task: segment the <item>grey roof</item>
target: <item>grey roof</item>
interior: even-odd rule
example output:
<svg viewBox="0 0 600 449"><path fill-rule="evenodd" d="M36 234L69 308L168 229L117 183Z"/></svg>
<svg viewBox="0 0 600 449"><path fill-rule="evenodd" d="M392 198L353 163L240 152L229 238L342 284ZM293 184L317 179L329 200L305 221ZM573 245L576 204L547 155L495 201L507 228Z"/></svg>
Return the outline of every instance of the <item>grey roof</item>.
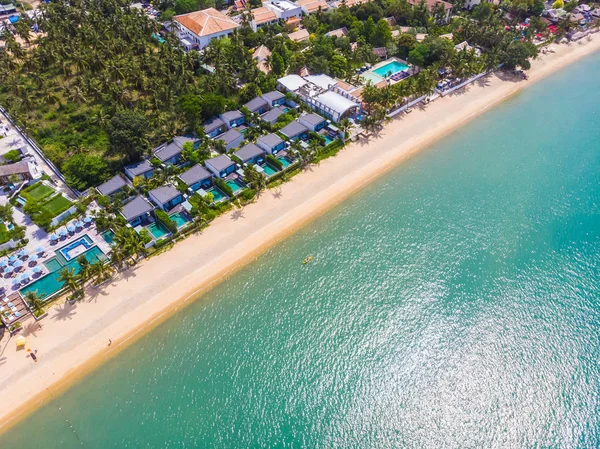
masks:
<svg viewBox="0 0 600 449"><path fill-rule="evenodd" d="M138 196L123 206L122 215L129 221L136 218L145 213L152 211L154 209L142 196Z"/></svg>
<svg viewBox="0 0 600 449"><path fill-rule="evenodd" d="M217 140L221 140L228 144L234 141L240 137L241 136L242 136L241 132L236 129L231 129L226 132L215 138Z"/></svg>
<svg viewBox="0 0 600 449"><path fill-rule="evenodd" d="M278 91L273 91L262 94L262 97L267 100L272 102L281 99L285 97L285 95Z"/></svg>
<svg viewBox="0 0 600 449"><path fill-rule="evenodd" d="M250 112L254 112L260 108L264 106L268 106L268 105L267 101L260 97L255 97L255 98L251 100L247 103L244 105Z"/></svg>
<svg viewBox="0 0 600 449"><path fill-rule="evenodd" d="M181 193L174 187L170 185L165 185L152 190L148 193L153 197L162 204L171 200L181 195Z"/></svg>
<svg viewBox="0 0 600 449"><path fill-rule="evenodd" d="M126 167L127 170L134 176L142 175L143 174L153 169L153 168L152 164L147 160L145 160L138 163L132 164Z"/></svg>
<svg viewBox="0 0 600 449"><path fill-rule="evenodd" d="M222 126L226 123L220 118L214 118L214 119L209 122L208 122L203 125L205 133L209 133Z"/></svg>
<svg viewBox="0 0 600 449"><path fill-rule="evenodd" d="M179 175L179 178L189 186L195 183L203 180L212 176L210 172L200 165L197 164L192 167Z"/></svg>
<svg viewBox="0 0 600 449"><path fill-rule="evenodd" d="M233 164L233 162L228 156L224 155L219 155L219 156L212 158L206 160L205 163L209 163L212 167L219 171L226 169L228 167Z"/></svg>
<svg viewBox="0 0 600 449"><path fill-rule="evenodd" d="M283 140L277 135L272 133L264 136L259 137L258 140L259 141L269 147L269 148L273 148L279 144L283 142Z"/></svg>
<svg viewBox="0 0 600 449"><path fill-rule="evenodd" d="M154 155L162 162L164 162L172 157L177 155L181 153L182 149L176 142L172 141L172 142L167 143L155 150Z"/></svg>
<svg viewBox="0 0 600 449"><path fill-rule="evenodd" d="M305 121L315 126L319 124L324 121L325 121L325 119L319 115L314 113L310 113L303 116L301 118Z"/></svg>
<svg viewBox="0 0 600 449"><path fill-rule="evenodd" d="M229 121L236 120L244 116L243 115L239 110L234 110L232 111L228 111L221 114L221 117L225 120L229 122Z"/></svg>
<svg viewBox="0 0 600 449"><path fill-rule="evenodd" d="M121 175L117 175L97 187L98 192L102 195L110 195L116 192L128 184Z"/></svg>
<svg viewBox="0 0 600 449"><path fill-rule="evenodd" d="M0 14L4 14L16 11L16 9L15 5L11 4L6 4L8 5L0 5Z"/></svg>
<svg viewBox="0 0 600 449"><path fill-rule="evenodd" d="M296 121L293 121L287 125L280 130L281 133L290 138L297 136L297 135L308 131L308 130L305 126L300 123Z"/></svg>
<svg viewBox="0 0 600 449"><path fill-rule="evenodd" d="M250 144L245 145L237 151L234 154L244 162L254 157L265 154L266 152L253 143L248 143Z"/></svg>
<svg viewBox="0 0 600 449"><path fill-rule="evenodd" d="M283 109L279 107L275 107L261 115L261 119L269 123L273 123L276 122L279 117L285 113Z"/></svg>
<svg viewBox="0 0 600 449"><path fill-rule="evenodd" d="M9 176L15 174L23 174L30 173L29 165L27 161L21 161L14 163L0 166L0 176Z"/></svg>

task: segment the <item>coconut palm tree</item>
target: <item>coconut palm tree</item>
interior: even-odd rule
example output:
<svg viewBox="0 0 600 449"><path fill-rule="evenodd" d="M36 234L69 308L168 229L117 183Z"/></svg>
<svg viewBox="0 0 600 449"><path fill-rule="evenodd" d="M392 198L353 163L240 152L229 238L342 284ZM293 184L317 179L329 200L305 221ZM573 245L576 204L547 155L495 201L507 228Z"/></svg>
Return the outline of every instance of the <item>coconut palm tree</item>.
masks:
<svg viewBox="0 0 600 449"><path fill-rule="evenodd" d="M78 288L77 282L77 278L74 267L65 267L59 272L59 276L58 280L63 283L63 285L70 289L72 293L76 292Z"/></svg>
<svg viewBox="0 0 600 449"><path fill-rule="evenodd" d="M101 284L110 273L110 268L104 259L97 259L91 266L91 273L96 276L95 281L96 284Z"/></svg>
<svg viewBox="0 0 600 449"><path fill-rule="evenodd" d="M79 266L79 269L78 276L82 283L84 283L89 279L90 275L90 263L89 261L83 253L82 255L81 255L77 258L77 262Z"/></svg>
<svg viewBox="0 0 600 449"><path fill-rule="evenodd" d="M25 294L25 298L30 307L32 308L35 315L38 316L43 313L43 303L41 295L38 294L37 291L29 291Z"/></svg>

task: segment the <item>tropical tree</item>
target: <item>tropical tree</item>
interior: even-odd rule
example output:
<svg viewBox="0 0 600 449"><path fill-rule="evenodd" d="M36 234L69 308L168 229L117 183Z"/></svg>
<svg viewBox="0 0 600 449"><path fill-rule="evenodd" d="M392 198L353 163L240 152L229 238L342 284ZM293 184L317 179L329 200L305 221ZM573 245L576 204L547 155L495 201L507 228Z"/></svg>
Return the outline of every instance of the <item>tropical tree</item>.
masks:
<svg viewBox="0 0 600 449"><path fill-rule="evenodd" d="M102 283L110 273L110 268L104 259L97 259L91 266L91 273L96 276L95 283L98 284Z"/></svg>
<svg viewBox="0 0 600 449"><path fill-rule="evenodd" d="M25 295L25 299L33 310L35 315L40 316L43 312L43 303L41 295L38 294L37 291L28 291Z"/></svg>
<svg viewBox="0 0 600 449"><path fill-rule="evenodd" d="M257 171L254 165L250 164L244 168L244 178L245 182L253 187L258 194L266 188L266 180L265 176Z"/></svg>
<svg viewBox="0 0 600 449"><path fill-rule="evenodd" d="M90 263L86 256L83 254L77 258L77 262L79 266L79 271L78 276L82 283L84 283L89 279L90 275L90 270L91 268Z"/></svg>
<svg viewBox="0 0 600 449"><path fill-rule="evenodd" d="M58 281L68 288L74 294L78 289L77 278L75 268L71 267L65 267L59 271L59 276Z"/></svg>

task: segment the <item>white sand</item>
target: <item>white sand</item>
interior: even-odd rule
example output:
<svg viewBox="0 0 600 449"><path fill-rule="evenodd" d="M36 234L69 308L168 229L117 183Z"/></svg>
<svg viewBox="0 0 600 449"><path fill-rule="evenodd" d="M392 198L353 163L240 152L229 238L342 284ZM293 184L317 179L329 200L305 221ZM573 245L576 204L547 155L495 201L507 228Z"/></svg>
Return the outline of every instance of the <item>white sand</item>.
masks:
<svg viewBox="0 0 600 449"><path fill-rule="evenodd" d="M370 141L350 145L339 154L306 171L278 189L265 192L256 203L218 218L203 234L190 237L164 254L145 261L74 306L64 305L53 307L42 323L42 331L33 320L26 323L25 333L29 348L38 350L39 363L34 363L24 351L15 351L15 338L2 340L0 363L0 429L5 429L87 372L97 367L106 359L131 342L215 283L255 257L277 241L287 236L410 156L474 117L534 82L600 48L600 36L595 36L592 40L568 46L554 46L556 53L543 56L534 62L527 81L503 81L492 75L483 83L471 85L457 94L436 100L423 110L416 108L411 114L401 116L386 126L380 135ZM106 346L110 338L113 345Z"/></svg>

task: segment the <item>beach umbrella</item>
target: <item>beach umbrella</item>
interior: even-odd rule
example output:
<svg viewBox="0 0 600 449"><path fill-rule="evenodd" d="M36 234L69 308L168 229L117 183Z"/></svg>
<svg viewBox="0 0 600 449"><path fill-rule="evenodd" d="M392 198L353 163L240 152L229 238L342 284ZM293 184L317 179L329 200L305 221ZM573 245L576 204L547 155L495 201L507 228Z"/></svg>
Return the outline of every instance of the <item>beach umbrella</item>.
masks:
<svg viewBox="0 0 600 449"><path fill-rule="evenodd" d="M28 252L24 249L19 252L19 257L24 257L28 256Z"/></svg>
<svg viewBox="0 0 600 449"><path fill-rule="evenodd" d="M66 236L67 234L67 230L63 229L62 228L59 232L59 234L62 238L62 236Z"/></svg>
<svg viewBox="0 0 600 449"><path fill-rule="evenodd" d="M12 280L12 285L15 286L20 284L20 281L16 278Z"/></svg>
<svg viewBox="0 0 600 449"><path fill-rule="evenodd" d="M86 216L83 221L85 222L83 223L90 223L92 222L92 218L90 216Z"/></svg>
<svg viewBox="0 0 600 449"><path fill-rule="evenodd" d="M8 260L6 259L0 259L0 267L3 267L1 268L8 266Z"/></svg>
<svg viewBox="0 0 600 449"><path fill-rule="evenodd" d="M58 239L58 236L57 235L53 233L53 234L50 235L50 240L52 240L53 241Z"/></svg>
<svg viewBox="0 0 600 449"><path fill-rule="evenodd" d="M29 262L36 262L38 260L38 256L34 254L35 255L30 256L29 260L31 261Z"/></svg>
<svg viewBox="0 0 600 449"><path fill-rule="evenodd" d="M12 265L16 268L22 267L23 266L23 262L19 260L18 260Z"/></svg>
<svg viewBox="0 0 600 449"><path fill-rule="evenodd" d="M8 273L12 272L13 268L12 266L9 266L5 267L5 268L3 273L6 274L10 274Z"/></svg>
<svg viewBox="0 0 600 449"><path fill-rule="evenodd" d="M25 337L21 335L16 340L16 344L17 348L21 347L25 347L26 343L26 339Z"/></svg>
<svg viewBox="0 0 600 449"><path fill-rule="evenodd" d="M83 223L82 221L77 221L75 224L76 227L81 228L82 228L84 224Z"/></svg>
<svg viewBox="0 0 600 449"><path fill-rule="evenodd" d="M13 255L11 255L8 260L10 262L8 263L12 263L16 261L17 261L17 256Z"/></svg>
<svg viewBox="0 0 600 449"><path fill-rule="evenodd" d="M37 274L42 272L42 268L39 266L35 266L37 267L34 267L32 271L33 271L34 274Z"/></svg>
<svg viewBox="0 0 600 449"><path fill-rule="evenodd" d="M67 228L68 232L74 232L75 230L76 229L74 225L70 224Z"/></svg>
<svg viewBox="0 0 600 449"><path fill-rule="evenodd" d="M43 254L44 252L44 248L40 246L40 248L39 246L36 250L36 254Z"/></svg>

